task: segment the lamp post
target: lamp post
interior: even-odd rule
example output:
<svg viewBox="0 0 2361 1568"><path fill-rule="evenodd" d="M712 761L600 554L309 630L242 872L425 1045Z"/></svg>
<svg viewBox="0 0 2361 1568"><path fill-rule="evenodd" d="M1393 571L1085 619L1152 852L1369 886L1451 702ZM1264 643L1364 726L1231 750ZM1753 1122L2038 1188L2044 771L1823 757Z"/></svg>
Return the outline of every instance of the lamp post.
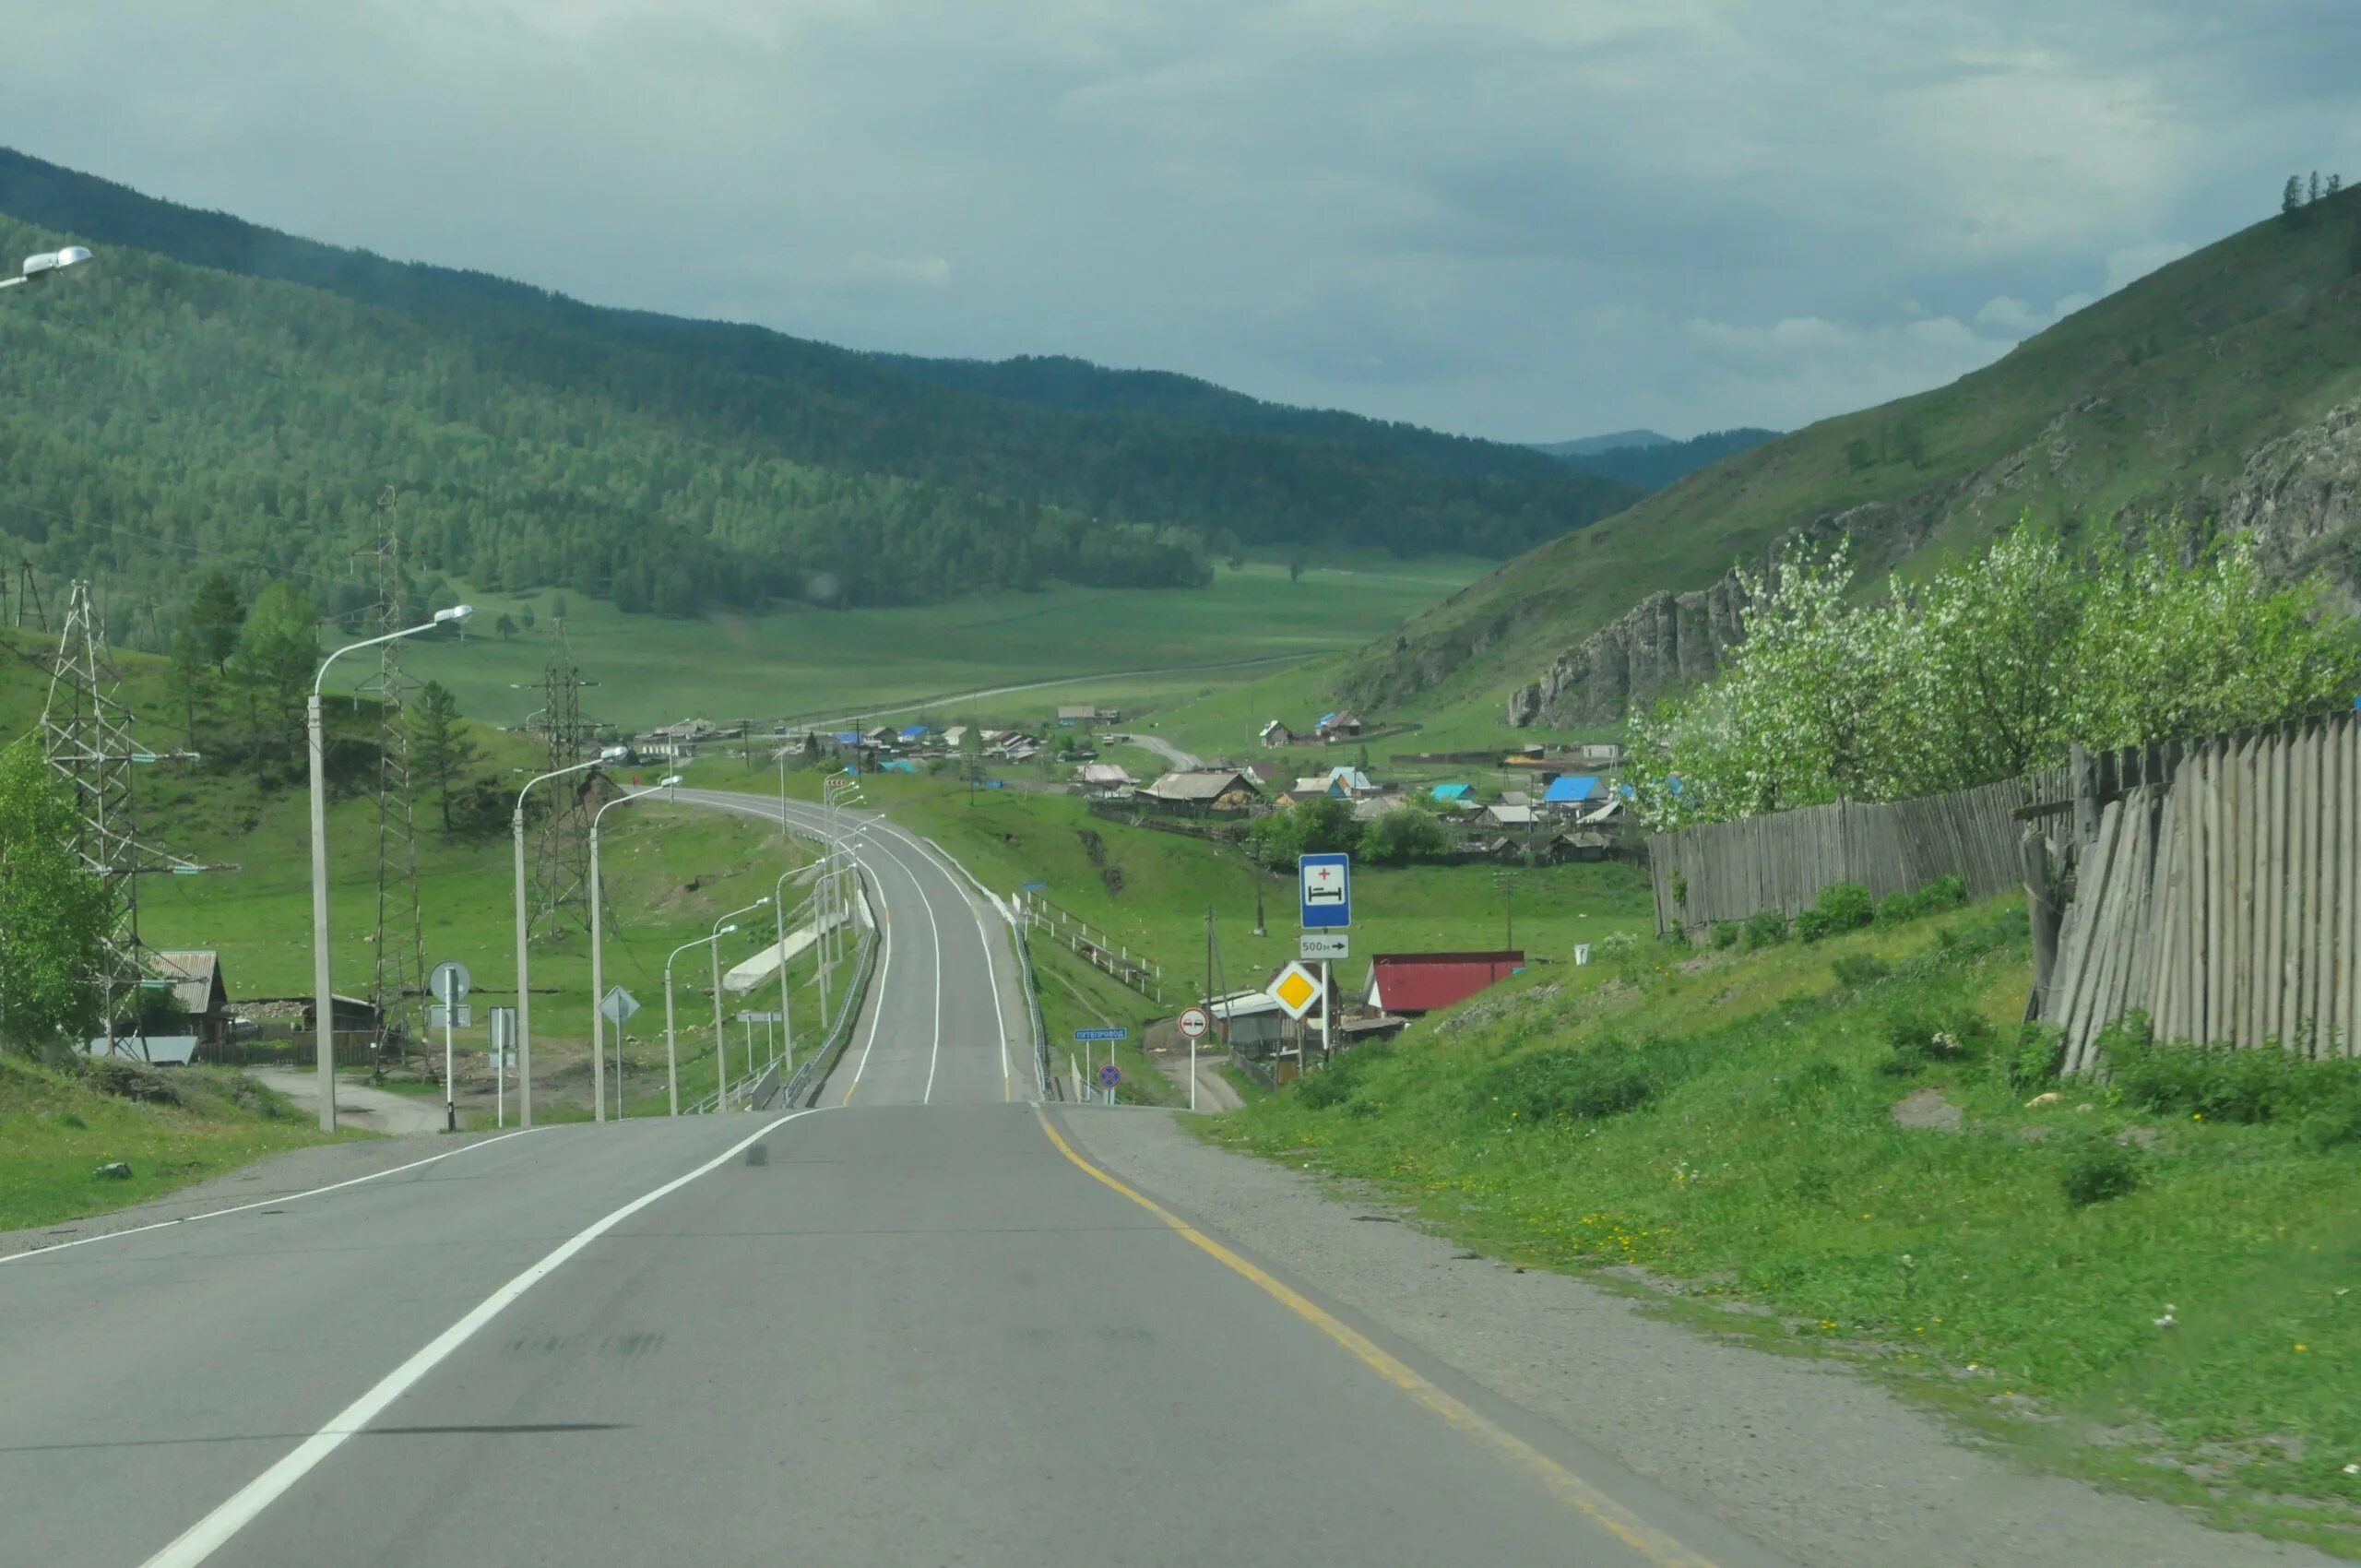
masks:
<svg viewBox="0 0 2361 1568"><path fill-rule="evenodd" d="M321 662L306 703L316 1039L316 1063L319 1099L319 1123L323 1131L335 1132L333 1014L329 927L324 757L323 683L329 667L344 654L423 633L444 624L461 623L471 613L471 607L462 604L436 612L427 623L342 647L330 652Z"/></svg>
<svg viewBox="0 0 2361 1568"><path fill-rule="evenodd" d="M672 963L682 954L709 944L718 945L719 939L738 929L733 925L725 925L706 937L694 940L678 947L668 956L665 967L665 1027L668 1061L668 1088L670 1116L679 1116L679 1100L677 1062L674 1028L674 996L672 978Z"/></svg>
<svg viewBox="0 0 2361 1568"><path fill-rule="evenodd" d="M603 804L594 813L588 837L590 921L591 936L591 992L593 1005L593 1063L594 1122L602 1123L607 1119L603 1066L603 940L599 848L599 823L608 810L676 787L682 782L680 776L674 775L661 778L656 786L629 792ZM622 1025L618 1025L616 1116L621 1120L623 1096Z"/></svg>
<svg viewBox="0 0 2361 1568"><path fill-rule="evenodd" d="M55 252L36 254L24 258L18 277L0 279L0 291L42 282L66 270L88 265L92 259L92 254L87 247L68 246Z"/></svg>
<svg viewBox="0 0 2361 1568"><path fill-rule="evenodd" d="M750 905L720 917L717 921L716 938L712 953L712 976L717 1067L716 1114L727 1111L726 1033L723 1023L722 976L718 959L718 938L724 930L735 931L738 917L752 913L773 903L772 897L766 896Z"/></svg>
<svg viewBox="0 0 2361 1568"><path fill-rule="evenodd" d="M532 1127L528 929L526 874L525 802L531 790L543 782L596 767L627 755L626 748L611 747L602 750L596 757L537 776L520 789L512 819L514 851L514 892L517 982L516 1042L518 1062L520 1129Z"/></svg>

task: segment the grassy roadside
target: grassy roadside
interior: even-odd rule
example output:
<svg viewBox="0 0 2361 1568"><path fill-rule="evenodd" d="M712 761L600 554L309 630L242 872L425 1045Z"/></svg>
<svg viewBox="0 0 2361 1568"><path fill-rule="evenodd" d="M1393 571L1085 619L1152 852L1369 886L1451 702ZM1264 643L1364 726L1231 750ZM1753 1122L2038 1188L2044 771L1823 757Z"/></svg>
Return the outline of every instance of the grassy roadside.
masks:
<svg viewBox="0 0 2361 1568"><path fill-rule="evenodd" d="M92 1077L41 1067L18 1055L0 1057L0 1231L38 1227L136 1205L272 1153L326 1140L312 1123L279 1097L238 1074L208 1068L175 1068L167 1073L125 1064L117 1071L125 1093L106 1093ZM114 1161L129 1167L127 1179L101 1179L93 1171Z"/></svg>
<svg viewBox="0 0 2361 1568"><path fill-rule="evenodd" d="M1209 1134L1236 1146L1376 1182L1452 1237L1525 1265L1652 1277L1714 1329L1856 1357L2044 1466L2203 1508L2211 1519L2360 1554L2361 1412L2361 1144L2323 1148L2291 1125L2165 1118L2104 1084L2064 1083L2059 1102L2028 1108L2027 1066L2011 1045L2026 978L2019 912L2004 902L1749 956L1636 946L1619 966L1526 975L1398 1043L1213 1123Z"/></svg>

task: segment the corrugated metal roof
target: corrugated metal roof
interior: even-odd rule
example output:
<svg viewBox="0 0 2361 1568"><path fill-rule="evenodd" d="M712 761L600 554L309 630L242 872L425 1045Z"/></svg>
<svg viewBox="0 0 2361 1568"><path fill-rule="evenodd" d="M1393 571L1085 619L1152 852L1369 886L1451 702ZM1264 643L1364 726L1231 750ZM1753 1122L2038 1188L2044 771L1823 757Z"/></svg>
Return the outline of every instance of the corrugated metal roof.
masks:
<svg viewBox="0 0 2361 1568"><path fill-rule="evenodd" d="M1522 950L1378 955L1372 960L1369 1004L1382 1011L1396 1013L1432 1011L1454 1004L1515 972L1525 964Z"/></svg>
<svg viewBox="0 0 2361 1568"><path fill-rule="evenodd" d="M1470 793L1472 786L1466 783L1436 783L1429 792L1433 798L1445 801L1460 801Z"/></svg>
<svg viewBox="0 0 2361 1568"><path fill-rule="evenodd" d="M1545 803L1571 804L1590 801L1601 788L1601 780L1595 776L1567 775L1552 780L1542 796Z"/></svg>

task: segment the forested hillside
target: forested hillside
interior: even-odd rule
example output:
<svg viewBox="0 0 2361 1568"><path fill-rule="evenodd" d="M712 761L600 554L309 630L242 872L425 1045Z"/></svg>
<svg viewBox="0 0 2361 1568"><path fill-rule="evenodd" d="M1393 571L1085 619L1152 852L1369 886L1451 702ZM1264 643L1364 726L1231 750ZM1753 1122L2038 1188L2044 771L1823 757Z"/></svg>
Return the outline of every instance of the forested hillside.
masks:
<svg viewBox="0 0 2361 1568"><path fill-rule="evenodd" d="M1741 427L1729 430L1707 432L1685 441L1659 440L1601 447L1584 440L1545 445L1538 450L1589 472L1646 491L1660 490L1713 463L1776 438L1778 432L1757 427Z"/></svg>
<svg viewBox="0 0 2361 1568"><path fill-rule="evenodd" d="M317 576L327 610L359 600L348 564L378 496L394 488L422 565L492 589L555 586L665 613L801 598L839 604L920 601L985 586L1192 586L1241 548L1317 549L1326 543L1507 555L1614 511L1631 493L1585 474L1440 464L1405 455L1449 437L1375 443L1202 423L1160 413L1085 412L942 386L856 353L752 328L593 308L519 283L318 245L0 151L0 256L80 240L101 251L89 277L18 293L0 311L0 541L52 579L102 569L125 605L210 552Z"/></svg>
<svg viewBox="0 0 2361 1568"><path fill-rule="evenodd" d="M1736 613L1719 585L1736 562L1762 563L1778 540L1799 533L1850 535L1855 558L1872 578L1987 541L2022 515L2102 536L2174 511L2258 532L2267 566L2281 577L2319 568L2348 593L2361 594L2361 191L2343 191L2271 219L2168 265L2026 340L1993 365L1931 391L1815 424L1718 462L1599 526L1537 548L1364 650L1341 684L1355 705L1514 700L1513 722L1607 722L1675 682L1709 672Z"/></svg>
<svg viewBox="0 0 2361 1568"><path fill-rule="evenodd" d="M1152 414L1216 430L1311 437L1347 446L1365 455L1444 475L1504 477L1552 483L1565 480L1565 469L1526 446L1443 434L1406 423L1381 421L1337 410L1311 410L1266 402L1193 377L1154 370L1115 370L1066 356L1026 356L993 362L878 355L878 363L940 385L1018 401L1080 411ZM1611 484L1596 484L1593 493L1611 510L1638 498L1636 491L1619 493Z"/></svg>

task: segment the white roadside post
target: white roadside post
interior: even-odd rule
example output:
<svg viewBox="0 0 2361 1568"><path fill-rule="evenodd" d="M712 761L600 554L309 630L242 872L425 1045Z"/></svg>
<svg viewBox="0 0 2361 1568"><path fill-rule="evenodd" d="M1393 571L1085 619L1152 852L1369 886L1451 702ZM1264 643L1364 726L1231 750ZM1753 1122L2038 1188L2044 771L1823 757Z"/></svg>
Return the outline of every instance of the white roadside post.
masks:
<svg viewBox="0 0 2361 1568"><path fill-rule="evenodd" d="M456 1132L455 1057L453 1036L458 1004L469 993L472 978L466 967L454 961L446 961L437 965L429 979L429 992L442 1006L445 1014L445 1060L446 1132Z"/></svg>
<svg viewBox="0 0 2361 1568"><path fill-rule="evenodd" d="M311 840L317 1088L320 1101L319 1124L323 1131L335 1132L333 1017L324 765L323 682L330 666L346 653L427 632L444 624L463 622L472 612L464 604L437 611L427 623L333 649L321 662L306 704L310 834Z"/></svg>
<svg viewBox="0 0 2361 1568"><path fill-rule="evenodd" d="M591 759L550 771L529 779L518 793L512 817L514 889L517 990L516 1039L519 1082L520 1129L532 1127L529 996L529 923L526 875L525 802L531 790L544 782L597 767L628 755L626 747L608 747Z"/></svg>
<svg viewBox="0 0 2361 1568"><path fill-rule="evenodd" d="M665 1034L667 1051L670 1115L679 1116L678 1065L674 1022L674 992L672 975L672 963L682 954L707 944L718 944L720 938L735 931L735 926L725 926L706 938L695 939L674 949L667 958L664 971L665 999Z"/></svg>
<svg viewBox="0 0 2361 1568"><path fill-rule="evenodd" d="M740 916L751 914L770 904L773 900L768 896L720 918L716 923L712 951L712 993L717 1070L716 1114L727 1111L726 1027L724 1022L722 976L719 961L719 937L727 931L733 932L738 929L735 922Z"/></svg>
<svg viewBox="0 0 2361 1568"><path fill-rule="evenodd" d="M604 803L594 813L589 831L588 847L591 947L591 993L593 1004L593 1068L594 1122L607 1121L604 1084L604 1013L602 898L599 866L599 824L607 810L675 788L682 781L678 774L661 779L655 786L632 791ZM622 1118L623 1070L621 1053L623 1032L620 1023L617 1028L617 1120Z"/></svg>

